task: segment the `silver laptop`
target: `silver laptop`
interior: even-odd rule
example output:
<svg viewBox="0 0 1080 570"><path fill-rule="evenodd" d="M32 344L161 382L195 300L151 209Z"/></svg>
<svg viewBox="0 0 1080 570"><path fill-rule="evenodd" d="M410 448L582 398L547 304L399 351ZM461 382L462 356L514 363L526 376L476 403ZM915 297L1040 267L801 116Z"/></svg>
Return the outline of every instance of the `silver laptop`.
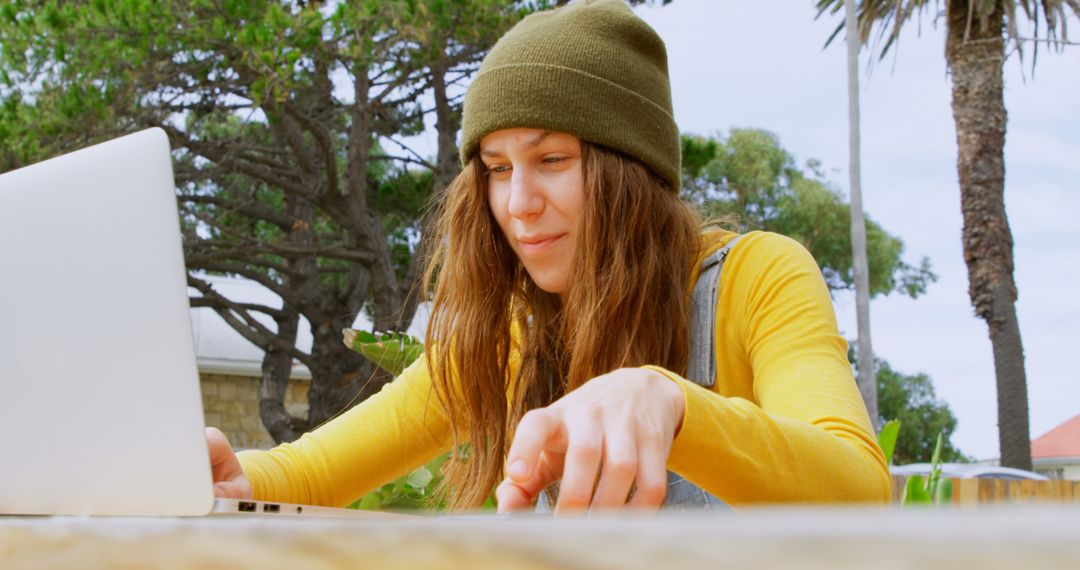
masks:
<svg viewBox="0 0 1080 570"><path fill-rule="evenodd" d="M0 459L0 514L129 515L181 516L204 515L211 512L380 516L351 510L214 499L189 311L186 280L169 144L163 130L151 129L0 175Z"/></svg>

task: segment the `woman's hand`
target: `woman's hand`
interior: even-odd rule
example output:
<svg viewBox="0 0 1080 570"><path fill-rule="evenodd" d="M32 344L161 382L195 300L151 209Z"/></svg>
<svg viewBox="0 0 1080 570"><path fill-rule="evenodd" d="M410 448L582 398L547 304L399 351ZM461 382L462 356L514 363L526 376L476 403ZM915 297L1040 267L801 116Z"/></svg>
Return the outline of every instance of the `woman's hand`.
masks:
<svg viewBox="0 0 1080 570"><path fill-rule="evenodd" d="M225 435L217 428L209 427L205 430L208 443L214 486L215 497L223 498L244 499L252 498L252 489L248 480L243 472L242 468Z"/></svg>
<svg viewBox="0 0 1080 570"><path fill-rule="evenodd" d="M499 513L527 509L544 489L561 479L555 515L578 511L629 507L655 509L663 503L667 489L666 464L673 440L681 424L685 408L684 395L678 385L658 372L640 368L625 368L594 378L549 406L527 412L517 427L507 460L507 477L496 489ZM628 504L626 499L633 487L634 493Z"/></svg>

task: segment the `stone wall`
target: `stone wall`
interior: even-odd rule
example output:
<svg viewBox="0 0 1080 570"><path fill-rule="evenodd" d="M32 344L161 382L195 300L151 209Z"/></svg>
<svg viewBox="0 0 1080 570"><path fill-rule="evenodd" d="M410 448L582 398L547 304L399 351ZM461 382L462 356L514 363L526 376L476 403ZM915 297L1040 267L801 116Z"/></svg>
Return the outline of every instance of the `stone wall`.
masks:
<svg viewBox="0 0 1080 570"><path fill-rule="evenodd" d="M266 449L273 446L274 442L263 425L259 415L258 389L261 379L256 377L202 373L200 377L204 412L206 425L219 428L225 433L234 449ZM286 408L291 414L303 417L307 412L307 400L310 381L295 379L290 381L286 394Z"/></svg>

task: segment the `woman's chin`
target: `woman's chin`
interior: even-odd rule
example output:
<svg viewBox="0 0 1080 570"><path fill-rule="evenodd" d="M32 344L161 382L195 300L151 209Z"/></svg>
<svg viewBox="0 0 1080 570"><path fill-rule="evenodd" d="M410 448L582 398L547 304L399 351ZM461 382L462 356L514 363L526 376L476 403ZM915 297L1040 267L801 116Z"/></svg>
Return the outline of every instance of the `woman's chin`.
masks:
<svg viewBox="0 0 1080 570"><path fill-rule="evenodd" d="M555 276L549 275L535 275L530 272L530 276L535 284L542 290L548 293L554 294L562 297L568 288L565 279L560 279Z"/></svg>

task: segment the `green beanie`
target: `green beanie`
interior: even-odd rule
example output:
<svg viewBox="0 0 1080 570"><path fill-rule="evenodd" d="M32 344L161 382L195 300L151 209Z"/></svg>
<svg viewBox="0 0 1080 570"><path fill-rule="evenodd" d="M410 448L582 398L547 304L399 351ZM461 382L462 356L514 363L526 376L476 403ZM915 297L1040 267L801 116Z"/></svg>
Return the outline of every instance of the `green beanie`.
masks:
<svg viewBox="0 0 1080 570"><path fill-rule="evenodd" d="M653 29L632 12L624 0L579 0L564 7L527 16L500 39L486 57L466 94L463 112L461 159L464 164L477 152L480 140L487 134L502 129L519 127L543 129L573 134L586 141L614 149L639 160L677 191L680 186L680 138L673 116L665 45Z"/></svg>

